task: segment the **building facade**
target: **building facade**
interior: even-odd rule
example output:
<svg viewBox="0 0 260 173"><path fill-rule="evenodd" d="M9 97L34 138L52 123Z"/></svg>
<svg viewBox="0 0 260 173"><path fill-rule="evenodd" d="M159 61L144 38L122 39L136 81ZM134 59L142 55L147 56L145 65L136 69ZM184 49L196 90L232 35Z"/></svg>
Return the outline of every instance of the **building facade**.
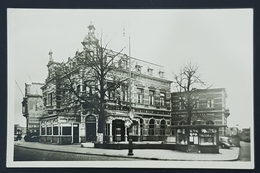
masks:
<svg viewBox="0 0 260 173"><path fill-rule="evenodd" d="M23 115L26 119L26 131L39 133L40 126L40 122L39 118L43 115L44 109L42 97L42 92L41 87L45 84L41 83L37 83L33 82L30 84L26 84L25 82L25 96L23 99L22 105Z"/></svg>
<svg viewBox="0 0 260 173"><path fill-rule="evenodd" d="M214 88L216 89L198 90L196 92L196 99L194 99L194 107L192 111L192 124L197 125L227 125L227 119L229 115L229 109L226 108L226 100L227 96L226 92L224 88ZM172 124L175 125L179 125L186 124L187 120L187 112L184 106L182 105L179 92L174 92L171 94L172 104ZM225 136L227 132L225 127L221 127L219 131L219 135L221 136Z"/></svg>
<svg viewBox="0 0 260 173"><path fill-rule="evenodd" d="M117 142L128 141L129 132L126 123L129 119L130 114L134 115L132 119L133 125L131 130L134 141L164 141L170 134L171 116L170 108L171 96L170 91L171 81L166 78L164 70L162 66L141 60L124 54L109 50L109 54L118 54L115 65L121 68L120 72L116 72L116 76L127 82L121 82L119 87L115 89L109 89L106 93L104 124L105 129L103 139L107 142ZM95 45L100 41L95 36L95 28L91 23L88 27L89 31L82 41L83 51L77 51L74 57L70 58L64 63L67 69L71 69L69 74L73 80L77 81L75 85L77 89L77 94L65 89L66 75L55 73L55 69L62 64L59 62L54 62L53 53L49 51L49 62L47 66L49 73L42 88L44 104L47 112L40 118L40 142L64 143L76 143L90 141L97 141L98 135L98 114L90 108L84 107L80 100L78 100L78 96L89 95L95 92L95 88L99 87L94 81L92 86L86 86L80 77L86 73L88 67L80 67L79 59L86 56L86 53L95 49ZM108 73L106 80L106 88L112 85L113 81Z"/></svg>

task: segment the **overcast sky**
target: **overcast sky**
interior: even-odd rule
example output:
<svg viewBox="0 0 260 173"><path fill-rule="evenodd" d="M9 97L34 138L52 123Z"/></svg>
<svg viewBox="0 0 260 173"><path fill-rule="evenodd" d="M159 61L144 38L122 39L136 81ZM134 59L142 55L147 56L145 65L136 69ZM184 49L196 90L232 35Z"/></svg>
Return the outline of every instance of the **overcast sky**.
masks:
<svg viewBox="0 0 260 173"><path fill-rule="evenodd" d="M130 35L131 56L164 66L169 80L173 77L172 72L178 72L183 65L188 62L198 63L199 67L199 72L204 80L214 88L226 88L227 96L227 106L230 110L230 115L228 118L228 126L234 126L237 124L241 127L252 127L253 117L253 9L227 9L223 10L217 9L201 10L130 10L56 10L8 9L8 41L9 81L9 93L8 97L10 101L9 105L14 112L8 115L14 122L25 126L25 119L22 115L21 105L22 99L22 95L18 87L15 83L16 80L24 95L24 83L39 82L44 82L47 76L48 53L52 49L54 60L59 62L66 61L69 57L74 55L77 50L81 51L83 47L81 44L88 31L87 26L92 22L96 29L96 33L100 35L102 33L106 42L111 41L110 45L112 49L119 50L125 46L123 41L123 28L125 28L126 36Z"/></svg>

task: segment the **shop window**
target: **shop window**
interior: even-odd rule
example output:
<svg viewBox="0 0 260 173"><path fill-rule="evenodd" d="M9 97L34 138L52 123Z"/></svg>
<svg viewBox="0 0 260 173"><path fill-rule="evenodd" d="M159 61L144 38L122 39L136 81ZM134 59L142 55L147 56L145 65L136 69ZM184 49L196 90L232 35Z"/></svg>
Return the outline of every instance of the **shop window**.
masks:
<svg viewBox="0 0 260 173"><path fill-rule="evenodd" d="M53 128L53 135L58 135L58 127L56 126L54 127Z"/></svg>
<svg viewBox="0 0 260 173"><path fill-rule="evenodd" d="M47 127L47 135L52 135L52 127Z"/></svg>
<svg viewBox="0 0 260 173"><path fill-rule="evenodd" d="M201 129L200 138L199 145L217 145L216 142L217 142L216 138L217 134L216 136L217 130L215 129Z"/></svg>
<svg viewBox="0 0 260 173"><path fill-rule="evenodd" d="M155 135L155 120L153 119L152 118L149 122L149 135Z"/></svg>
<svg viewBox="0 0 260 173"><path fill-rule="evenodd" d="M46 135L45 131L45 127L42 127L41 130L41 135Z"/></svg>
<svg viewBox="0 0 260 173"><path fill-rule="evenodd" d="M138 124L135 120L133 123L133 130L132 128L133 135L138 135Z"/></svg>
<svg viewBox="0 0 260 173"><path fill-rule="evenodd" d="M187 145L187 135L185 133L185 129L177 129L177 144Z"/></svg>
<svg viewBox="0 0 260 173"><path fill-rule="evenodd" d="M71 135L71 127L62 127L62 135Z"/></svg>

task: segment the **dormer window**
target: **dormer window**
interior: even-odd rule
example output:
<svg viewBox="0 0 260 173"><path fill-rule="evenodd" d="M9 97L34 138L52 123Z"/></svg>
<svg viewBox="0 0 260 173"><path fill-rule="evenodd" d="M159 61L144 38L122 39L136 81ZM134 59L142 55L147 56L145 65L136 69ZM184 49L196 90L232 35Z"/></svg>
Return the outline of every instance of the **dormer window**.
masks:
<svg viewBox="0 0 260 173"><path fill-rule="evenodd" d="M164 76L164 72L163 71L159 71L159 75L162 79Z"/></svg>
<svg viewBox="0 0 260 173"><path fill-rule="evenodd" d="M123 59L121 59L120 64L121 67L123 68L127 68L127 60Z"/></svg>
<svg viewBox="0 0 260 173"><path fill-rule="evenodd" d="M135 67L136 71L141 72L141 66L140 65L136 65Z"/></svg>
<svg viewBox="0 0 260 173"><path fill-rule="evenodd" d="M147 71L149 75L153 75L153 69L149 68L148 67Z"/></svg>

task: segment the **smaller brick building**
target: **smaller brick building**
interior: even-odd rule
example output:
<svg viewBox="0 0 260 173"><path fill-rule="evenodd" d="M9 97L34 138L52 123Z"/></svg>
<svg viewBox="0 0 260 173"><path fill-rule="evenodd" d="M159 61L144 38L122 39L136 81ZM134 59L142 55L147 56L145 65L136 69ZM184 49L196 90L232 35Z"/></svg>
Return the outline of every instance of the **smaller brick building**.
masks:
<svg viewBox="0 0 260 173"><path fill-rule="evenodd" d="M205 124L212 125L227 125L227 119L230 113L229 114L229 109L226 108L226 101L227 95L225 89L226 88L217 88L213 89L201 90L196 90L196 99L193 99L197 102L193 109L192 114L193 114L192 119L192 124L197 125L201 124L201 125ZM187 118L187 112L181 103L180 98L180 93L178 92L174 92L171 94L172 104L172 111L171 109L172 117L172 125L179 125L186 124ZM226 134L226 130L223 126L219 132L220 137L221 136L225 136Z"/></svg>

